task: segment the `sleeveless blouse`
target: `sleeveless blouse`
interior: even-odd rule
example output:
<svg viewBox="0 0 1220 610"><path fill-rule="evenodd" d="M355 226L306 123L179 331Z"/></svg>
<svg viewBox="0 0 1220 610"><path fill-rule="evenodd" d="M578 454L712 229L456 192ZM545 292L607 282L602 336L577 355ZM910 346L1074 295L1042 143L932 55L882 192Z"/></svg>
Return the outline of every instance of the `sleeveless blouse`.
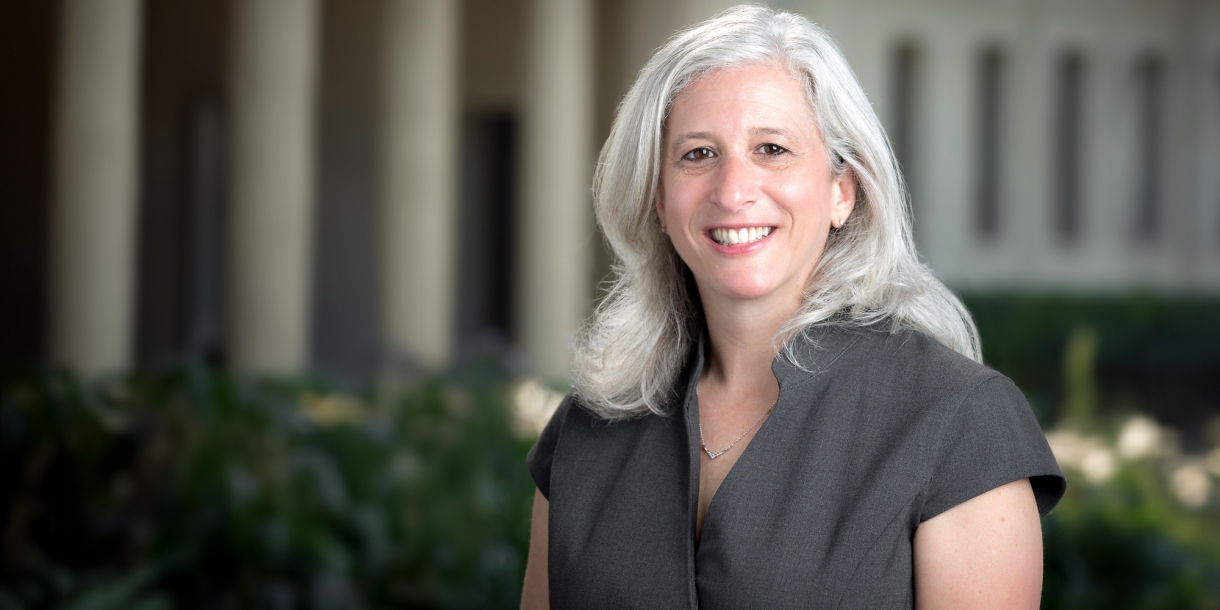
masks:
<svg viewBox="0 0 1220 610"><path fill-rule="evenodd" d="M699 543L695 542L700 460L696 387L703 364L703 339L678 383L671 413L612 423L595 417L571 394L562 403L528 455L527 464L536 485L549 502L549 584L552 609L701 608L705 610L807 608L913 608L912 541L918 524L995 487L1029 477L1041 516L1045 516L1064 494L1065 480L1023 395L1009 379L952 351L920 332L820 327L794 339L795 362L780 354L771 366L781 388L776 406L725 478L708 507Z"/></svg>

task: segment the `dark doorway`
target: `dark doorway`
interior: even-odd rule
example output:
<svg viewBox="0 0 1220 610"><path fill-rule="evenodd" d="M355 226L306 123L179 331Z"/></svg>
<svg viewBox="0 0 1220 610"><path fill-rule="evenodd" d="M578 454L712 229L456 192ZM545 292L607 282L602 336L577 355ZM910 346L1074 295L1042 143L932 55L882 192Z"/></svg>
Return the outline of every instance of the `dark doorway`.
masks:
<svg viewBox="0 0 1220 610"><path fill-rule="evenodd" d="M514 240L515 235L517 122L515 117L506 113L466 116L462 126L462 153L459 161L460 207L457 220L459 253L458 258L458 310L456 315L459 360L489 352L504 352L513 338Z"/></svg>

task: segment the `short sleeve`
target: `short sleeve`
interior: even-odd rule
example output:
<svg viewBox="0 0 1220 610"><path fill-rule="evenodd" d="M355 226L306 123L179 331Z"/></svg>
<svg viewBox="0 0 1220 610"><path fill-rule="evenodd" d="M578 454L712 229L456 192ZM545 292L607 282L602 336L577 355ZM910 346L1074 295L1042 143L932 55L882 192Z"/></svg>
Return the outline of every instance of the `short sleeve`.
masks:
<svg viewBox="0 0 1220 610"><path fill-rule="evenodd" d="M553 457L563 425L569 411L572 397L569 393L556 409L534 445L528 452L526 460L527 467L538 489L549 501L550 495L550 479Z"/></svg>
<svg viewBox="0 0 1220 610"><path fill-rule="evenodd" d="M942 431L920 518L922 522L987 491L1019 479L1029 478L1041 517L1045 516L1058 502L1064 494L1066 482L1041 429L1022 393L1007 377L997 374L978 385L962 401Z"/></svg>

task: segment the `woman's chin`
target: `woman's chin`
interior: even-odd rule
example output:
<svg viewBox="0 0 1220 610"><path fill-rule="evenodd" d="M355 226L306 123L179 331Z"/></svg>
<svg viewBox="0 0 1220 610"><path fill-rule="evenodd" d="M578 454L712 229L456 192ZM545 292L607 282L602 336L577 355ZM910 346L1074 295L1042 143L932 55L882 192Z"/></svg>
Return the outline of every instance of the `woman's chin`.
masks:
<svg viewBox="0 0 1220 610"><path fill-rule="evenodd" d="M738 281L734 282L725 282L716 287L715 292L720 296L729 301L756 301L765 300L776 295L779 288L774 283L755 281Z"/></svg>

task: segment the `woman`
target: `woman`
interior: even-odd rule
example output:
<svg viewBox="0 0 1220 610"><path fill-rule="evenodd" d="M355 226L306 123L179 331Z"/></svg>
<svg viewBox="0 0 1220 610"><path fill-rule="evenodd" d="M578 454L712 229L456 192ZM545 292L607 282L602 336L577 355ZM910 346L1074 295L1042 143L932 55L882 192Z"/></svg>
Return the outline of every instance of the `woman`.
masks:
<svg viewBox="0 0 1220 610"><path fill-rule="evenodd" d="M618 258L617 279L576 349L574 386L530 453L529 467L537 486L523 607L590 608L1033 608L1039 603L1042 564L1039 520L1062 496L1064 480L1023 397L1008 379L980 365L977 333L965 308L916 258L901 178L881 126L840 52L826 34L801 17L752 6L734 8L677 35L654 54L625 99L601 156L594 185L598 219Z"/></svg>

